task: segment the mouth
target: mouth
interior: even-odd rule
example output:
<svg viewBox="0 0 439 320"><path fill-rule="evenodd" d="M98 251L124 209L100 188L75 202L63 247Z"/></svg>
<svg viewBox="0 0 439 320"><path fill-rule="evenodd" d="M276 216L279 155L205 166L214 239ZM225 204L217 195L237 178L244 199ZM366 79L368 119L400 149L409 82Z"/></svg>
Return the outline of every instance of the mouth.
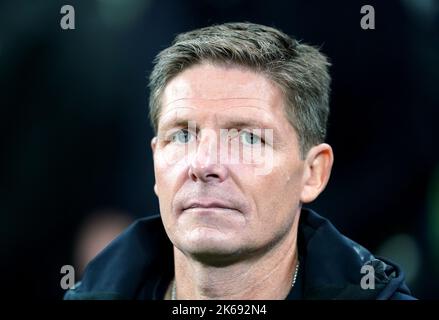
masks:
<svg viewBox="0 0 439 320"><path fill-rule="evenodd" d="M204 211L208 212L215 211L229 211L231 210L236 211L240 211L232 205L221 201L213 200L207 200L203 201L197 200L192 200L183 205L181 212L183 213L186 211Z"/></svg>

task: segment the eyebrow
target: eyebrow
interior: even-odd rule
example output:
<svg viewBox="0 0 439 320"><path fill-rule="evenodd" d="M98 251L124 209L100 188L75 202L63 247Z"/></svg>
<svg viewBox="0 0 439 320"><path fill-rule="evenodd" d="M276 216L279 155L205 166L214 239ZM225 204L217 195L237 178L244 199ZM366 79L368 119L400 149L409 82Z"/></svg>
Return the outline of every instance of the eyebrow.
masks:
<svg viewBox="0 0 439 320"><path fill-rule="evenodd" d="M266 123L262 121L254 119L232 119L234 120L226 121L227 125L224 129L233 128L237 128L235 129L241 128L245 128L245 127L249 128L260 129L273 129L274 126L270 126Z"/></svg>
<svg viewBox="0 0 439 320"><path fill-rule="evenodd" d="M194 121L192 120L181 118L176 119L163 122L163 125L159 126L159 131L177 127L187 127L189 121Z"/></svg>

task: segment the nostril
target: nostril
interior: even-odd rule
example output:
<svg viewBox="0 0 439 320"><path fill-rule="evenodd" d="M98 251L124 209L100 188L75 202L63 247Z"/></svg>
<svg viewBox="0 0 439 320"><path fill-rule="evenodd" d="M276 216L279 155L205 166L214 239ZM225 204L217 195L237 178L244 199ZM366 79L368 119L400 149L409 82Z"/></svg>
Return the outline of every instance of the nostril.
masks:
<svg viewBox="0 0 439 320"><path fill-rule="evenodd" d="M220 179L220 176L217 174L210 173L212 174L207 174L206 176L206 180L211 179L209 178L214 179Z"/></svg>
<svg viewBox="0 0 439 320"><path fill-rule="evenodd" d="M225 175L220 172L215 172L222 169L220 168L216 168L213 166L209 167L203 168L195 168L191 167L189 170L189 176L191 180L195 182L200 181L207 182L211 182L215 180L221 181L225 179Z"/></svg>
<svg viewBox="0 0 439 320"><path fill-rule="evenodd" d="M191 180L195 182L199 181L206 182L211 182L217 180L220 182L226 180L228 173L228 167L224 164L219 164L214 161L198 161L202 159L195 159L189 163L188 175Z"/></svg>

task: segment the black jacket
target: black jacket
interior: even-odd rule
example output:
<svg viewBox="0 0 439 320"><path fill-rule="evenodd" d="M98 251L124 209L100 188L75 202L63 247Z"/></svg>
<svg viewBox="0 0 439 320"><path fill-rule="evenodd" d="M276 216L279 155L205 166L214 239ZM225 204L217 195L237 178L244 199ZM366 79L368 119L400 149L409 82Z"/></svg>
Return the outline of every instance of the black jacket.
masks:
<svg viewBox="0 0 439 320"><path fill-rule="evenodd" d="M348 299L409 300L413 299L404 281L404 274L396 264L382 258L375 257L366 249L344 236L326 219L309 209L302 209L298 233L298 245L300 264L297 282L286 299ZM174 273L172 246L164 229L159 215L138 220L125 231L100 253L87 267L83 279L72 289L66 292L64 299L162 299ZM361 269L366 264L373 266L375 271L375 289L363 289L360 284L363 276Z"/></svg>

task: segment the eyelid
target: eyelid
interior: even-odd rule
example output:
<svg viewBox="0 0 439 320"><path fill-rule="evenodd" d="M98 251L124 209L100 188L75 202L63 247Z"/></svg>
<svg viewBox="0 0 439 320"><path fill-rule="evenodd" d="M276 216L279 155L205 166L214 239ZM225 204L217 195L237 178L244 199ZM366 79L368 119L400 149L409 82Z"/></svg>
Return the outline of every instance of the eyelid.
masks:
<svg viewBox="0 0 439 320"><path fill-rule="evenodd" d="M195 134L196 136L196 132L191 132L193 131L188 129L190 128L184 126L178 127L177 125L176 127L169 129L163 134L165 141L170 141L171 138L177 133L181 131L185 131L189 133Z"/></svg>
<svg viewBox="0 0 439 320"><path fill-rule="evenodd" d="M238 129L238 134L240 134L243 132L251 133L252 134L260 139L262 143L265 143L264 133L265 129L255 128L241 128L243 129Z"/></svg>

